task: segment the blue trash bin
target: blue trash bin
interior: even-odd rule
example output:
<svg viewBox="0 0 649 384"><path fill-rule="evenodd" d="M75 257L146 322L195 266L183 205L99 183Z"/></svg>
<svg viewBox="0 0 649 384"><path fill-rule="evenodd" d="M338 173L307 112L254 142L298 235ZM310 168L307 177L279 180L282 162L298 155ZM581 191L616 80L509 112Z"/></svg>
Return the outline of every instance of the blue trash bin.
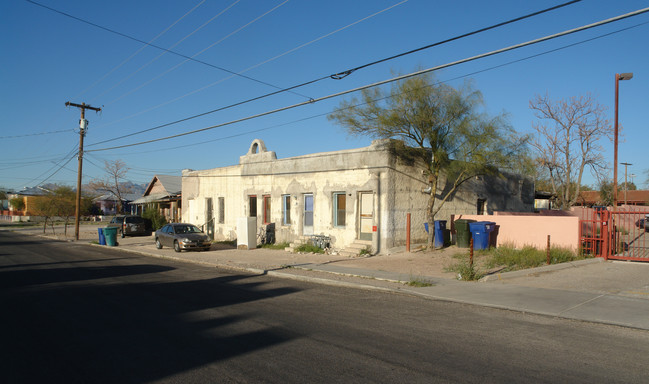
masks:
<svg viewBox="0 0 649 384"><path fill-rule="evenodd" d="M476 250L488 249L490 244L490 237L491 233L495 228L495 222L481 221L479 222L469 223L470 232L471 232L473 240L473 248Z"/></svg>
<svg viewBox="0 0 649 384"><path fill-rule="evenodd" d="M445 243L446 222L448 221L444 220L435 220L434 223L435 232L434 245L436 247L443 247Z"/></svg>
<svg viewBox="0 0 649 384"><path fill-rule="evenodd" d="M102 245L106 245L105 237L103 233L103 228L98 228L99 244Z"/></svg>

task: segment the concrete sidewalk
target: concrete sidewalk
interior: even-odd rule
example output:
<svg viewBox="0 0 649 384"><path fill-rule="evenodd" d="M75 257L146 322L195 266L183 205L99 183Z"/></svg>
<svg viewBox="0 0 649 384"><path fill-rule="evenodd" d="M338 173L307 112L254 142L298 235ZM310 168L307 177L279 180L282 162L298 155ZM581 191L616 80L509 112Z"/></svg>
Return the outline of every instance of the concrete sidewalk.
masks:
<svg viewBox="0 0 649 384"><path fill-rule="evenodd" d="M600 259L593 259L495 275L483 282L462 282L448 277L417 275L416 281L429 282L431 286L413 287L406 284L414 277L391 268L377 269L340 265L349 258L331 255L297 254L274 250L260 249L241 251L216 244L209 252L187 252L177 253L170 249L156 249L152 237L128 237L124 239L118 239L119 245L111 248L141 255L173 259L233 270L241 270L256 274L266 274L280 277L402 293L428 298L592 322L609 324L649 330L649 263L607 262ZM96 227L88 226L82 229L80 241L89 242L97 238ZM15 232L42 235L42 230L15 228ZM363 260L357 259L355 265L363 265ZM423 257L416 253L408 257Z"/></svg>

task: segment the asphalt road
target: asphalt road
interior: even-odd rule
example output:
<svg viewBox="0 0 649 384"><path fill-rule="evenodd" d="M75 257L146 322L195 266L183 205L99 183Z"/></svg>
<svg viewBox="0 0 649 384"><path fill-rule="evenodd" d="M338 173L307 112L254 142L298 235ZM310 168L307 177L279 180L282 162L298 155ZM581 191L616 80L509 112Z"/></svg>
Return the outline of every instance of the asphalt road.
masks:
<svg viewBox="0 0 649 384"><path fill-rule="evenodd" d="M170 382L267 382L271 383L394 382L564 382L579 383L646 382L649 363L649 332L524 314L387 293L337 287L222 271L204 266L128 254L115 249L55 241L0 231L0 365L3 383L106 382L115 383Z"/></svg>

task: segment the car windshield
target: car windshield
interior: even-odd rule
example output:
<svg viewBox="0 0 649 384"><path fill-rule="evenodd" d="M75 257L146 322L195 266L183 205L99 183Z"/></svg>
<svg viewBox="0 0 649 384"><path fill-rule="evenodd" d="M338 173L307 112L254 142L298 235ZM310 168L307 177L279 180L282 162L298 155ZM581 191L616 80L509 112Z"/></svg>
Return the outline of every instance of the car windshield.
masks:
<svg viewBox="0 0 649 384"><path fill-rule="evenodd" d="M200 233L202 232L199 228L193 225L180 225L174 227L174 230L176 234Z"/></svg>

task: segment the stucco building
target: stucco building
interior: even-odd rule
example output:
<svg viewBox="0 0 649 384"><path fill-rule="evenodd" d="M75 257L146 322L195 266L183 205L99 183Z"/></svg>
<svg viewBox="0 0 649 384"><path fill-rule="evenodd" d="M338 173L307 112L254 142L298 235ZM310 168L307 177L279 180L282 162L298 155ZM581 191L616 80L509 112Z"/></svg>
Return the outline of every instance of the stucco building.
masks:
<svg viewBox="0 0 649 384"><path fill-rule="evenodd" d="M423 225L426 220L425 208L429 195L425 193L428 183L421 168L403 163L392 151L393 140L377 140L367 147L278 159L275 152L267 150L263 142L258 139L253 141L247 153L241 156L237 165L205 170L184 170L182 176L182 220L204 227L217 240L231 240L237 237L237 219L243 217L256 217L257 228L268 223L274 224L277 242L290 242L302 236L325 235L330 237L332 248L343 249L358 241L372 247L373 252L383 253L406 242L406 216L411 213L411 238L413 242L424 242L427 236ZM435 219L448 220L452 214L488 214L494 211L533 211L534 189L532 182L519 176L497 177L479 177L468 181L443 207Z"/></svg>

